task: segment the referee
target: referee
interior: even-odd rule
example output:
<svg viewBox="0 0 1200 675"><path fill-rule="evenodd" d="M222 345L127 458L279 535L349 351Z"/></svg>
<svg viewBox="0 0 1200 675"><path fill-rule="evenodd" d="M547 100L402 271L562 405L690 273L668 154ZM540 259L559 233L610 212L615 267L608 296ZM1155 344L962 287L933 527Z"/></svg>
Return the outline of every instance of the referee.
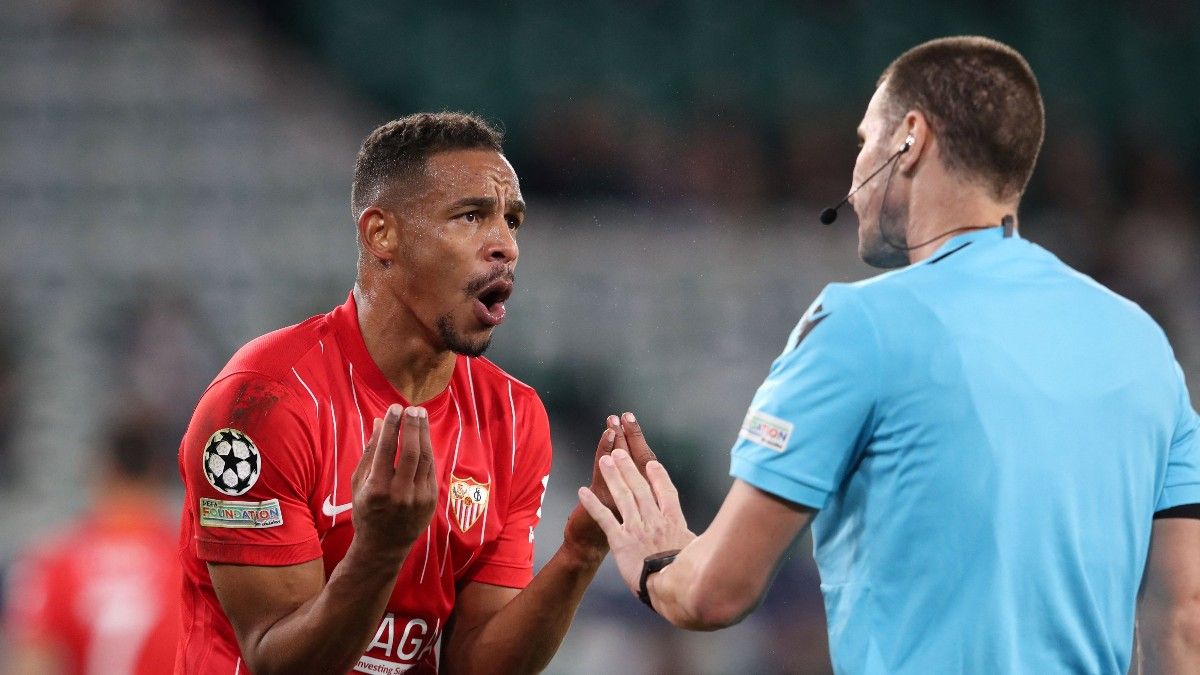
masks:
<svg viewBox="0 0 1200 675"><path fill-rule="evenodd" d="M934 40L905 52L883 72L861 123L851 203L859 219L859 254L874 267L904 268L860 283L828 285L799 322L752 401L732 452L733 487L709 529L697 536L688 531L667 472L653 461L643 481L626 453L617 449L600 467L622 513L620 522L584 488L579 497L607 534L623 578L634 592L675 626L708 631L736 623L756 607L790 543L811 524L827 612L831 653L838 673L1126 673L1131 664L1137 610L1142 672L1200 674L1200 419L1190 405L1181 371L1160 328L1138 308L1018 235L1014 217L1043 140L1044 111L1038 85L1025 59L1007 45L975 36ZM627 447L644 451L642 432L629 414L623 418Z"/></svg>

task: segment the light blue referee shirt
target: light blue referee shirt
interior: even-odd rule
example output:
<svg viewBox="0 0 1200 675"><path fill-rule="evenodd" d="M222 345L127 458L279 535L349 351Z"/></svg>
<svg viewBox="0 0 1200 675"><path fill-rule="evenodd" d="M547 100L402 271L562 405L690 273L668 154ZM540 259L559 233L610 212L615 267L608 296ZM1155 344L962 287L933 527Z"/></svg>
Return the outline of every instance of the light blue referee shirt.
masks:
<svg viewBox="0 0 1200 675"><path fill-rule="evenodd" d="M860 283L828 285L801 320L755 396L732 453L732 475L769 493L819 510L812 525L835 669L840 673L1126 673L1130 660L1136 596L1148 550L1153 515L1162 509L1200 502L1200 421L1189 402L1181 371L1160 328L1135 305L1073 270L1041 247L995 228L956 236L923 262Z"/></svg>

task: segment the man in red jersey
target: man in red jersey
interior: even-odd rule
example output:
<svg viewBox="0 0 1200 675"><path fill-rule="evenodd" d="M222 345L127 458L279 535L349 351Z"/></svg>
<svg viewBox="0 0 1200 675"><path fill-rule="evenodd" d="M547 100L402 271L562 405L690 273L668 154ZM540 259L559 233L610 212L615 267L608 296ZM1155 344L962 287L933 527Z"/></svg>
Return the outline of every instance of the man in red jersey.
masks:
<svg viewBox="0 0 1200 675"><path fill-rule="evenodd" d="M532 575L533 541L552 460L547 415L535 391L480 357L505 314L518 255L515 235L526 213L516 175L502 153L499 133L472 115L444 113L414 115L382 125L365 140L356 162L352 199L360 252L357 282L345 304L324 315L258 338L241 349L212 383L197 406L179 454L186 491L183 517L184 627L176 673L336 673L529 672L543 669L557 649L584 592L608 549L602 532L586 512L577 508L567 522L563 546L536 576ZM610 428L603 433L596 457L612 450L618 431ZM604 484L594 473L593 489Z"/></svg>
<svg viewBox="0 0 1200 675"><path fill-rule="evenodd" d="M105 440L92 512L49 540L37 545L17 563L8 584L10 598L5 623L10 638L7 666L1 670L8 675L156 675L171 670L179 632L179 581L175 526L167 515L175 506L163 495L164 455L156 425L140 416L121 420L113 426Z"/></svg>

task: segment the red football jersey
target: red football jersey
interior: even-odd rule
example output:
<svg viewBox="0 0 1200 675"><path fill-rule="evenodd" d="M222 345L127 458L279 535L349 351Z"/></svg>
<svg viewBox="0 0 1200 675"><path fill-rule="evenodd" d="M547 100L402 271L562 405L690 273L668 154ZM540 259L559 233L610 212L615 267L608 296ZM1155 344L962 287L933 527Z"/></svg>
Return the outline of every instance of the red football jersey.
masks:
<svg viewBox="0 0 1200 675"><path fill-rule="evenodd" d="M28 643L53 649L69 675L158 675L172 669L179 632L179 579L175 527L160 516L169 503L126 500L114 500L18 561L10 580L10 599L6 623L13 645Z"/></svg>
<svg viewBox="0 0 1200 675"><path fill-rule="evenodd" d="M390 404L407 404L371 359L361 336L353 294L347 302L329 313L255 339L236 354L200 399L178 455L186 488L180 549L184 566L184 620L176 673L247 673L232 628L213 592L206 562L285 566L323 557L326 577L342 559L353 536L351 478L371 433L373 418L381 418ZM532 579L533 541L551 465L551 445L546 411L536 393L487 360L459 356L448 389L422 405L426 407L439 482L438 504L432 523L403 564L374 639L353 670L368 673L436 673L440 639L454 605L456 584L472 581L522 589Z"/></svg>

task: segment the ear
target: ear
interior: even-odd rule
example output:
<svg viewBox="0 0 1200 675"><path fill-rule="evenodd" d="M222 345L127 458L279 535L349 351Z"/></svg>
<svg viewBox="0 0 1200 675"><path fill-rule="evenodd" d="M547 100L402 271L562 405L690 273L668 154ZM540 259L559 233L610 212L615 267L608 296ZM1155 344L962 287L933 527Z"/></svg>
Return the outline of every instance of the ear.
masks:
<svg viewBox="0 0 1200 675"><path fill-rule="evenodd" d="M897 149L901 148L911 137L911 143L907 151L901 154L898 161L898 170L906 175L911 175L928 155L932 152L935 141L932 135L932 131L924 114L915 110L909 110L899 125L896 132L897 144Z"/></svg>
<svg viewBox="0 0 1200 675"><path fill-rule="evenodd" d="M363 211L358 220L358 234L364 251L372 258L385 264L389 264L394 260L399 241L398 236L399 223L393 213L378 206L371 206Z"/></svg>

